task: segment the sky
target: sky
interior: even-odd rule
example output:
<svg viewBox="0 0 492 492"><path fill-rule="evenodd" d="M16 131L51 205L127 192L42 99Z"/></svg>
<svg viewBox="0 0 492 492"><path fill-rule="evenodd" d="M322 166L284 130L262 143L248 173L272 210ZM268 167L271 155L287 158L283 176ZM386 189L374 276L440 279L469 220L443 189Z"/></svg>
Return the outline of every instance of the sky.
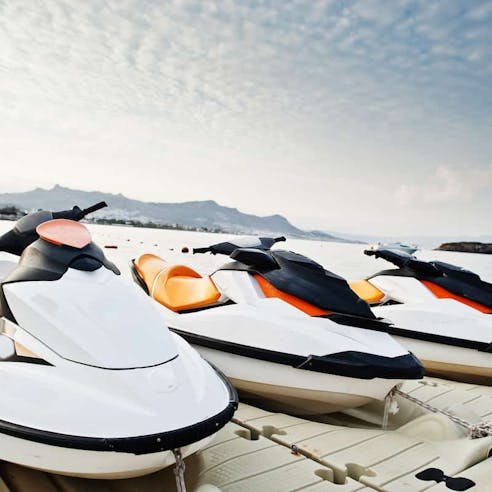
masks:
<svg viewBox="0 0 492 492"><path fill-rule="evenodd" d="M171 202L209 199L259 215L282 214L301 227L335 231L400 235L425 234L478 235L491 233L492 199L492 2L468 0L313 0L277 1L127 0L42 1L0 0L0 192L50 187L57 183L72 188L120 193L140 200Z"/></svg>

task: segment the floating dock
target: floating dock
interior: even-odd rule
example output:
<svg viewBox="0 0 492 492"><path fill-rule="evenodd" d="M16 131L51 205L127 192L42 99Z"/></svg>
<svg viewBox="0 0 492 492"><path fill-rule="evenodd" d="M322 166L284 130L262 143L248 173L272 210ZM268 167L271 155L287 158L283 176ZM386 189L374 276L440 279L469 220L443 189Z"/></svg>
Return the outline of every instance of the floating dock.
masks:
<svg viewBox="0 0 492 492"><path fill-rule="evenodd" d="M318 422L267 411L249 405L241 404L232 422L220 431L212 444L186 460L186 478L188 491L210 492L259 491L279 492L296 491L317 492L386 491L391 492L432 491L463 490L481 492L492 491L492 436L471 440L465 430L440 413L430 413L409 400L397 398L401 410L389 419L389 430L380 429L382 404L375 404L334 415L330 415ZM176 490L172 467L148 476L132 479L107 481L65 477L25 468L0 461L0 492L158 492ZM432 379L405 383L403 391L443 411L453 413L472 423L492 420L492 388Z"/></svg>

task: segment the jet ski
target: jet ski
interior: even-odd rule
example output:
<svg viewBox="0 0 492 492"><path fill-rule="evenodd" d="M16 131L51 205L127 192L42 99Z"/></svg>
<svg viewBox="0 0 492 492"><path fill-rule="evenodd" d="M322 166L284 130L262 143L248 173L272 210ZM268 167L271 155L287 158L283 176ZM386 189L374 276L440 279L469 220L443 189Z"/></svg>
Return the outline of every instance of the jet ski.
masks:
<svg viewBox="0 0 492 492"><path fill-rule="evenodd" d="M490 384L492 380L492 317L488 314L492 305L492 287L471 272L440 262L425 263L403 252L393 250L371 251L367 253L396 263L399 269L381 272L368 279L348 283L305 256L277 249L270 249L271 240L253 238L250 248L235 248L231 243L220 243L209 248L210 253L228 255L235 261L220 268L250 272L256 280L264 295L282 298L311 316L327 318L334 322L387 333L422 361L428 374L470 382ZM201 248L198 252L205 252L206 248ZM242 239L241 245L248 244Z"/></svg>
<svg viewBox="0 0 492 492"><path fill-rule="evenodd" d="M98 246L92 242L88 229L77 221L88 213L106 205L102 203L85 210L75 207L71 210L53 213L46 211L35 212L20 219L12 230L0 237L0 267L4 276L0 284L0 377L2 392L0 403L0 459L53 473L92 478L126 478L150 473L175 463L209 443L215 433L231 419L238 402L235 390L223 375L206 361L180 337L168 330L159 311L133 282L124 279Z"/></svg>
<svg viewBox="0 0 492 492"><path fill-rule="evenodd" d="M367 250L364 254L385 260L398 267L381 271L364 280L350 283L353 290L361 297L371 304L376 315L391 319L395 325L390 328L392 333L399 336L401 342L420 357L430 372L456 379L474 382L483 381L490 384L492 379L492 284L484 281L475 273L454 265L438 261L424 261L406 253L393 250Z"/></svg>
<svg viewBox="0 0 492 492"><path fill-rule="evenodd" d="M256 248L237 248L238 244L226 243L208 248L194 249L195 253L231 253L236 261L204 277L188 266L170 264L154 254L144 254L131 263L132 276L145 292L159 303L169 328L189 342L207 359L223 371L244 397L250 399L261 399L263 405L301 415L327 413L360 406L371 401L384 399L392 389L406 379L420 379L423 375L423 367L417 359L387 334L370 331L349 322L342 325L334 320L311 317L289 301L295 294L277 295L279 284L271 279L270 272L279 271L277 260L268 250L275 241L269 238L262 238L255 241ZM339 300L360 317L371 309L347 287L348 300ZM336 286L345 281L331 274L330 283ZM285 281L295 288L300 283L279 278L280 283ZM297 299L302 306L308 306L308 302Z"/></svg>

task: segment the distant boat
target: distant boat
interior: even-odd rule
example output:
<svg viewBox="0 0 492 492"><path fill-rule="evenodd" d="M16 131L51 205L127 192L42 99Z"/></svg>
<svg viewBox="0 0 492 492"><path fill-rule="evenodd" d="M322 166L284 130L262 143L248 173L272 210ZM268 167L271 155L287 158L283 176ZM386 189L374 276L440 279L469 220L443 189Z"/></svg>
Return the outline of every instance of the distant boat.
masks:
<svg viewBox="0 0 492 492"><path fill-rule="evenodd" d="M380 242L375 246L371 246L370 249L375 250L389 250L387 249L393 250L402 251L412 256L419 248L419 246L415 244L408 244L397 241L393 242L383 242L385 243Z"/></svg>

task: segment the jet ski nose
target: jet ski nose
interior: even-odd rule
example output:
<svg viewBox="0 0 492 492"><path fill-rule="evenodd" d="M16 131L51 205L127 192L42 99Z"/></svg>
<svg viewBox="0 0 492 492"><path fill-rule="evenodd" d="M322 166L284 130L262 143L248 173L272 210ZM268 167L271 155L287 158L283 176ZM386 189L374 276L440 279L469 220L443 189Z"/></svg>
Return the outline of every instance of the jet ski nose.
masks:
<svg viewBox="0 0 492 492"><path fill-rule="evenodd" d="M147 378L151 387L158 393L167 393L171 392L177 388L178 384L178 380L175 372L173 368L159 366L154 369L148 374Z"/></svg>

